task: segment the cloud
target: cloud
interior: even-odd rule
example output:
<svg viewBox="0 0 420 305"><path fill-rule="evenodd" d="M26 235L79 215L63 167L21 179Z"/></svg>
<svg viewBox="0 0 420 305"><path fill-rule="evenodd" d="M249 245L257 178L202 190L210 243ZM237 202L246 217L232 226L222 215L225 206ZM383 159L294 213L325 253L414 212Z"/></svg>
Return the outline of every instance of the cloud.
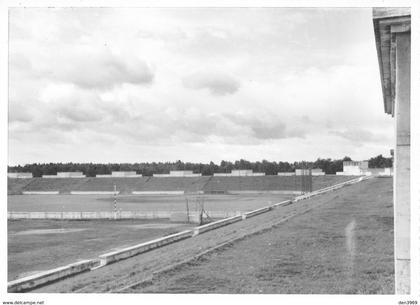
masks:
<svg viewBox="0 0 420 305"><path fill-rule="evenodd" d="M81 54L77 54L70 59L66 65L62 66L56 74L58 79L63 81L72 83L83 88L109 88L126 83L141 85L151 84L154 78L154 74L148 64L141 60L134 58L128 59L117 56L109 52L106 51L102 52L94 52Z"/></svg>
<svg viewBox="0 0 420 305"><path fill-rule="evenodd" d="M374 133L368 130L362 129L345 129L347 130L330 131L330 134L336 135L352 142L358 143L371 142L381 142L389 140L390 137L380 133Z"/></svg>
<svg viewBox="0 0 420 305"><path fill-rule="evenodd" d="M195 89L197 90L202 89L208 89L211 94L215 96L221 96L226 95L233 94L239 90L240 84L238 80L226 74L218 72L204 72L202 71L191 74L183 79L183 83L186 88Z"/></svg>
<svg viewBox="0 0 420 305"><path fill-rule="evenodd" d="M11 77L16 78L20 81L23 79L43 79L50 82L70 83L86 89L93 89L108 90L116 86L127 84L131 84L144 86L152 84L155 78L155 72L151 65L145 61L133 55L119 54L115 54L104 46L77 46L71 47L67 45L57 45L50 48L46 45L34 47L31 45L22 45L19 52L11 52L10 57ZM67 48L71 49L64 51L62 50ZM27 51L23 50L26 47Z"/></svg>
<svg viewBox="0 0 420 305"><path fill-rule="evenodd" d="M64 9L19 9L10 11L9 70L9 132L11 144L10 156L15 160L51 160L58 157L73 160L119 160L127 162L147 159L157 161L182 157L186 160L206 160L228 158L273 158L286 160L307 159L313 156L340 157L346 155L368 157L382 152L392 144L392 118L384 114L370 9L281 9L209 8L155 9L84 8ZM74 147L85 148L76 151Z"/></svg>
<svg viewBox="0 0 420 305"><path fill-rule="evenodd" d="M286 123L276 114L272 114L264 110L248 112L239 112L235 114L224 114L224 119L229 120L238 126L242 131L242 133L246 133L248 129L248 136L260 140L266 140L290 138L298 137L301 138L305 136L304 130L300 128L287 128Z"/></svg>
<svg viewBox="0 0 420 305"><path fill-rule="evenodd" d="M29 122L33 119L30 113L26 107L20 103L12 103L12 105L9 109L9 122Z"/></svg>

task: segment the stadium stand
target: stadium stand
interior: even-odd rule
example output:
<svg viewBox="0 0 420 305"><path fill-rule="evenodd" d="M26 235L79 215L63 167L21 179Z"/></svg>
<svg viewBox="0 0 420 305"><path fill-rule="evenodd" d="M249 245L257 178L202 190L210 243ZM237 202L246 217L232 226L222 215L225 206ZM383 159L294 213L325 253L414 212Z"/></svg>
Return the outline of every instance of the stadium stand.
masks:
<svg viewBox="0 0 420 305"><path fill-rule="evenodd" d="M22 194L22 190L36 178L20 179L8 178L8 184L7 182L8 188L8 195L18 195Z"/></svg>
<svg viewBox="0 0 420 305"><path fill-rule="evenodd" d="M131 192L142 188L148 181L151 178L149 177L129 178L120 177L116 178L109 178L105 179L101 178L90 178L84 183L77 186L77 188L74 188L70 191L81 191L85 192L94 191L113 191L115 185L120 194L131 194Z"/></svg>
<svg viewBox="0 0 420 305"><path fill-rule="evenodd" d="M201 177L167 177L111 178L54 178L44 179L40 178L24 179L8 179L8 195L17 195L23 192L46 192L57 191L61 194L68 194L72 191L81 192L99 192L104 191L109 192L114 190L115 184L120 194L130 194L134 191L148 191L152 192L165 191L184 191L188 193L203 191L206 193L226 193L230 191L256 191L260 192L269 191L301 191L300 176L260 176L226 177L203 176ZM336 183L339 183L351 179L347 176L343 176L328 175L324 176L312 176L313 190L320 189Z"/></svg>

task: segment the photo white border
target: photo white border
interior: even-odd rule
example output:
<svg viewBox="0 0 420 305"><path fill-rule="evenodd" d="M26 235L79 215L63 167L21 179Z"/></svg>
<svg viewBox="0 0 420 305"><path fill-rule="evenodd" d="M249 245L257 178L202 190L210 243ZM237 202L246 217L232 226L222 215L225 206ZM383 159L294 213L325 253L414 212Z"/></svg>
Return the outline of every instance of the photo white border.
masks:
<svg viewBox="0 0 420 305"><path fill-rule="evenodd" d="M398 304L398 301L420 300L420 264L419 259L420 213L420 100L420 72L419 67L420 55L419 40L420 36L419 27L420 20L419 9L419 1L343 1L276 1L272 0L248 1L217 0L209 1L177 0L176 2L165 0L152 1L116 0L100 1L62 0L4 1L0 0L0 100L1 104L0 119L1 129L0 133L1 161L0 182L3 190L1 194L3 215L0 219L0 238L2 247L0 269L0 301L45 301L45 304L123 304L136 303L149 304L166 303L198 304L229 303L236 302L253 304L257 302L263 302L269 304L278 304L282 302L289 304ZM412 7L412 58L411 67L412 71L411 102L411 174L411 264L412 294L408 296L392 295L388 296L378 295L371 296L359 295L216 295L212 294L200 295L177 295L125 294L121 295L99 294L36 294L32 293L18 294L5 293L7 286L7 229L7 162L8 119L7 115L8 99L7 67L8 63L8 9L14 7L339 7Z"/></svg>

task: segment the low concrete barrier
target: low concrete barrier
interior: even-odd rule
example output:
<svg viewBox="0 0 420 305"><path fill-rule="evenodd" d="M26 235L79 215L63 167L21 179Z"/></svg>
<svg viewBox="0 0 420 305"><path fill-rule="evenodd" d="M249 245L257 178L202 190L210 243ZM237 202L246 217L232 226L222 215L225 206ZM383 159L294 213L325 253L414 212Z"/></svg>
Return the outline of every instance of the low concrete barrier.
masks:
<svg viewBox="0 0 420 305"><path fill-rule="evenodd" d="M187 230L181 232L160 238L143 243L137 245L107 253L99 256L100 262L100 266L102 266L124 259L134 256L141 253L146 252L159 247L175 242L192 236L192 230Z"/></svg>
<svg viewBox="0 0 420 305"><path fill-rule="evenodd" d="M297 195L302 193L301 191L285 190L230 190L226 192L229 194L286 194Z"/></svg>
<svg viewBox="0 0 420 305"><path fill-rule="evenodd" d="M58 195L59 193L59 191L23 191L22 194L25 195Z"/></svg>
<svg viewBox="0 0 420 305"><path fill-rule="evenodd" d="M8 283L8 292L22 292L57 280L89 270L99 264L99 260L85 260L78 262L61 267L49 270L42 272L26 277L9 282Z"/></svg>
<svg viewBox="0 0 420 305"><path fill-rule="evenodd" d="M211 230L239 221L243 220L242 219L242 215L239 215L235 216L224 219L218 221L212 222L208 224L197 227L194 228L193 235L194 236L205 232Z"/></svg>
<svg viewBox="0 0 420 305"><path fill-rule="evenodd" d="M245 219L258 215L269 211L273 208L271 206L267 206L259 209L248 212L243 214L242 217L244 219Z"/></svg>
<svg viewBox="0 0 420 305"><path fill-rule="evenodd" d="M8 212L8 219L45 219L46 217L46 212Z"/></svg>
<svg viewBox="0 0 420 305"><path fill-rule="evenodd" d="M217 219L223 218L227 218L237 216L242 214L242 211L207 211L205 215L211 218L219 218Z"/></svg>
<svg viewBox="0 0 420 305"><path fill-rule="evenodd" d="M310 198L317 195L321 194L338 189L344 187L344 186L354 184L362 181L371 178L370 176L364 176L353 179L337 184L321 189L315 191L310 193L295 197L294 202Z"/></svg>
<svg viewBox="0 0 420 305"><path fill-rule="evenodd" d="M116 192L112 191L70 191L70 194L73 195L114 195L115 193L118 194L121 192L119 191Z"/></svg>
<svg viewBox="0 0 420 305"><path fill-rule="evenodd" d="M278 203L273 204L272 207L274 208L287 205L291 204L293 201L291 200L285 200L287 201L283 201Z"/></svg>
<svg viewBox="0 0 420 305"><path fill-rule="evenodd" d="M184 195L184 191L132 191L132 194L137 195Z"/></svg>

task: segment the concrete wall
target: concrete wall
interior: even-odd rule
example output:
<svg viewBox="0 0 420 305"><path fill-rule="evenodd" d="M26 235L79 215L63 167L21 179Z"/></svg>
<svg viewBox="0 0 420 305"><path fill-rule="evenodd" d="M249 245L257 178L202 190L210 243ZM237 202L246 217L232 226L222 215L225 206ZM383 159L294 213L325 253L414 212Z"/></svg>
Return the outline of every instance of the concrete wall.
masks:
<svg viewBox="0 0 420 305"><path fill-rule="evenodd" d="M99 257L101 262L101 266L103 266L138 254L149 251L156 248L178 241L192 236L192 230L187 230L181 232L157 239L137 245L101 255Z"/></svg>
<svg viewBox="0 0 420 305"><path fill-rule="evenodd" d="M244 219L250 218L257 215L270 211L273 207L269 206L258 209L243 214L242 217Z"/></svg>
<svg viewBox="0 0 420 305"><path fill-rule="evenodd" d="M8 292L23 292L30 289L55 281L59 279L86 271L90 270L93 267L99 263L98 260L84 260L79 262L39 273L13 281L8 282Z"/></svg>
<svg viewBox="0 0 420 305"><path fill-rule="evenodd" d="M110 191L70 191L70 194L73 195L109 195L118 194L121 192L117 191L118 192Z"/></svg>
<svg viewBox="0 0 420 305"><path fill-rule="evenodd" d="M137 195L184 195L185 191L132 191L132 194Z"/></svg>
<svg viewBox="0 0 420 305"><path fill-rule="evenodd" d="M208 224L194 228L193 232L193 236L221 227L232 223L237 222L242 220L242 215L237 215L239 216L235 216L224 219L218 221L212 222Z"/></svg>
<svg viewBox="0 0 420 305"><path fill-rule="evenodd" d="M279 190L229 190L224 193L229 194L274 194L291 195L295 195L302 194L302 192L301 191L285 190L277 191Z"/></svg>
<svg viewBox="0 0 420 305"><path fill-rule="evenodd" d="M58 195L59 193L59 191L23 191L22 194L25 195Z"/></svg>

